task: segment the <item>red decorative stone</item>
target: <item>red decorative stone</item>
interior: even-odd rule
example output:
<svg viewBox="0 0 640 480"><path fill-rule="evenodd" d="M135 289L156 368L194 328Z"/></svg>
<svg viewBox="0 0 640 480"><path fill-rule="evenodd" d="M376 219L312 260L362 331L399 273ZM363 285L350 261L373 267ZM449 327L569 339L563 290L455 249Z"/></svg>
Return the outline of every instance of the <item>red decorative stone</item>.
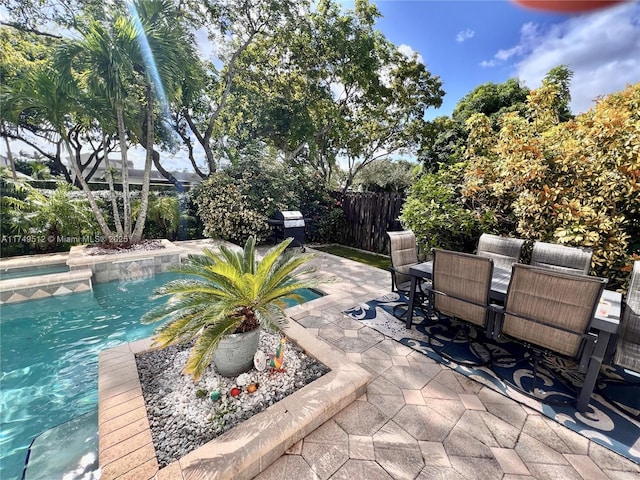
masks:
<svg viewBox="0 0 640 480"><path fill-rule="evenodd" d="M230 390L230 395L233 397L237 397L241 392L241 390L239 388L235 387Z"/></svg>

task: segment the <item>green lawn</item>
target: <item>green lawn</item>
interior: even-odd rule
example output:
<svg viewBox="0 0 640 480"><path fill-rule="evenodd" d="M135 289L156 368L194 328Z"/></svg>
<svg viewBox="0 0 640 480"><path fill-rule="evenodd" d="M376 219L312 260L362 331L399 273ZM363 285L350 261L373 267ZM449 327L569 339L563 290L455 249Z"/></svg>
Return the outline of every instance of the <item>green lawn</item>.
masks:
<svg viewBox="0 0 640 480"><path fill-rule="evenodd" d="M316 247L312 247L318 250L362 263L385 270L389 270L391 266L391 262L389 257L383 256L354 249L349 247L337 245L329 245L331 246Z"/></svg>

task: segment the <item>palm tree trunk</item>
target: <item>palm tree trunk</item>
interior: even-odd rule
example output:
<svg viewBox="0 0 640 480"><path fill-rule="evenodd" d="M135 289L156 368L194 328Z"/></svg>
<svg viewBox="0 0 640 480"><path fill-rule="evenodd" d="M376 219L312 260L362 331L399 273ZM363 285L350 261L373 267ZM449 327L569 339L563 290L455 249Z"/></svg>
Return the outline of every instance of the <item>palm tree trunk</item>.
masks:
<svg viewBox="0 0 640 480"><path fill-rule="evenodd" d="M116 191L115 193L113 178L109 160L108 157L108 148L106 135L103 135L103 143L105 171L105 175L109 188L112 210L116 230L118 237L123 237L124 234L118 209Z"/></svg>
<svg viewBox="0 0 640 480"><path fill-rule="evenodd" d="M147 214L150 180L150 174L152 162L154 139L153 89L151 83L147 81L146 90L146 101L147 99L146 112L147 121L146 130L146 137L147 141L144 173L139 212L136 221L135 228L132 235L132 243L137 243L141 241Z"/></svg>
<svg viewBox="0 0 640 480"><path fill-rule="evenodd" d="M116 109L118 129L120 148L121 152L122 170L123 204L124 230L124 240L131 240L131 225L132 221L131 216L131 209L129 185L128 169L127 146L125 135L124 117L123 110L123 106L121 101L116 101Z"/></svg>
<svg viewBox="0 0 640 480"><path fill-rule="evenodd" d="M10 145L9 141L7 137L4 137L6 145L7 151L7 157L9 162L13 180L17 180L17 174L14 161L10 147Z"/></svg>
<svg viewBox="0 0 640 480"><path fill-rule="evenodd" d="M113 234L108 225L96 201L94 196L75 161L75 158L72 154L72 149L68 140L65 135L64 142L70 161L71 167L75 175L87 197L92 210L104 236L107 243L113 238Z"/></svg>

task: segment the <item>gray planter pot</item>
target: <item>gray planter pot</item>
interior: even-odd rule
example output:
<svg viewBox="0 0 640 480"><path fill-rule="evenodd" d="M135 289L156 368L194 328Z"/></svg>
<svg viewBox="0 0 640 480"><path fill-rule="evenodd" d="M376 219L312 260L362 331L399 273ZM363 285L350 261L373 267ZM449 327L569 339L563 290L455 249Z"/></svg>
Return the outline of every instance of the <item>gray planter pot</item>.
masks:
<svg viewBox="0 0 640 480"><path fill-rule="evenodd" d="M234 377L249 370L253 367L253 359L258 347L260 332L260 328L244 333L226 335L221 339L213 356L213 362L219 374L226 377Z"/></svg>

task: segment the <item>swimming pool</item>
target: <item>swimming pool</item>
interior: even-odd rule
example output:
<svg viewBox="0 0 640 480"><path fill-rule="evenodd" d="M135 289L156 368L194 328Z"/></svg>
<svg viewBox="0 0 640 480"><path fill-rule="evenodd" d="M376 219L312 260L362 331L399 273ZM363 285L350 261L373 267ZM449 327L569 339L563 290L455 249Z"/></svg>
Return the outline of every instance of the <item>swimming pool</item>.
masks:
<svg viewBox="0 0 640 480"><path fill-rule="evenodd" d="M178 275L166 272L151 279L121 283L113 282L94 285L94 291L1 306L0 364L1 368L0 383L0 478L20 478L29 445L34 437L51 428L97 409L97 379L98 353L104 349L150 336L157 325L142 325L139 320L142 314L156 303L148 299L153 289L174 278ZM321 295L318 291L302 292L306 302Z"/></svg>

